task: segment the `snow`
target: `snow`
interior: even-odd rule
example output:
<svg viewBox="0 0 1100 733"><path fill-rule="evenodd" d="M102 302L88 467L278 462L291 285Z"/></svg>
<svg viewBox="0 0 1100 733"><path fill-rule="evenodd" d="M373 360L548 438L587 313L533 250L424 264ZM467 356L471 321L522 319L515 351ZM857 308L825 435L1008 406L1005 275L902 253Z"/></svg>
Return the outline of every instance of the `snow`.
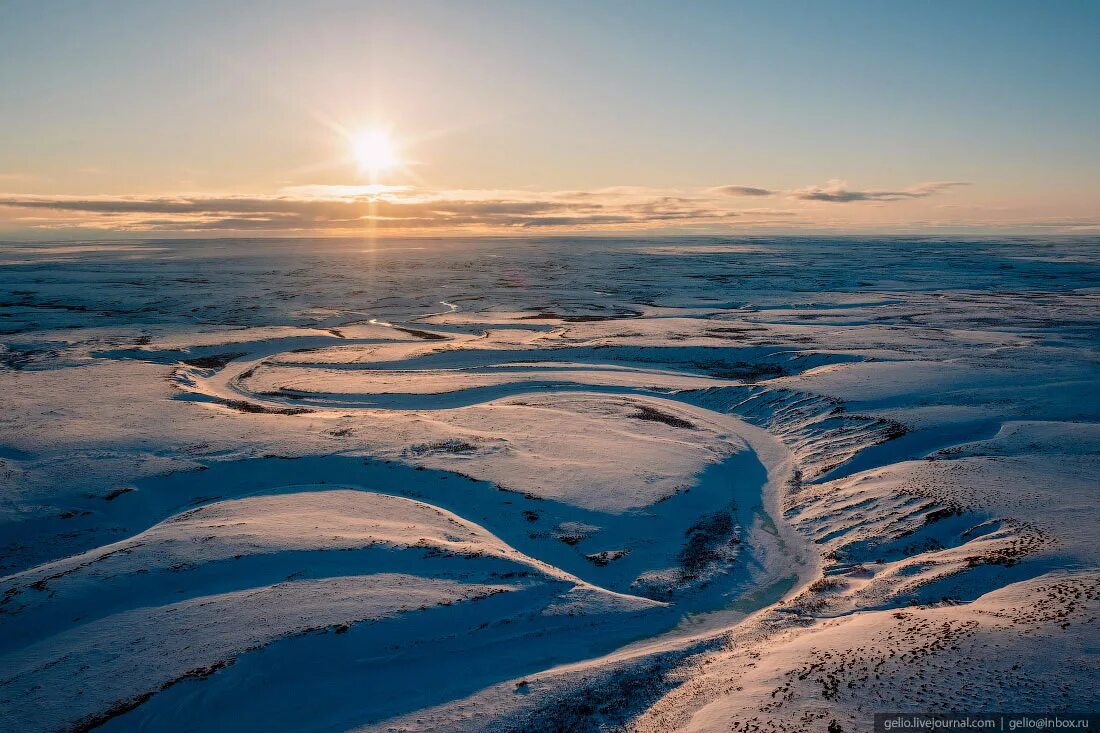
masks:
<svg viewBox="0 0 1100 733"><path fill-rule="evenodd" d="M875 710L1082 710L1096 707L1100 414L1095 391L1100 249L1094 240L696 239L425 240L417 245L330 240L194 241L0 248L0 594L0 713L19 730L282 730L824 730L867 730Z"/></svg>

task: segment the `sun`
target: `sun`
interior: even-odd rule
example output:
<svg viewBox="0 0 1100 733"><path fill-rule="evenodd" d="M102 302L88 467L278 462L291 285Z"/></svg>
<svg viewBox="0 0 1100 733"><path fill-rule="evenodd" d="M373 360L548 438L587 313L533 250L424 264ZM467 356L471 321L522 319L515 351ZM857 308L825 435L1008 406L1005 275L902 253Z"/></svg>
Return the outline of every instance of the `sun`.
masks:
<svg viewBox="0 0 1100 733"><path fill-rule="evenodd" d="M373 175L393 169L402 165L398 149L391 137L384 131L378 130L362 131L352 138L352 153L360 168Z"/></svg>

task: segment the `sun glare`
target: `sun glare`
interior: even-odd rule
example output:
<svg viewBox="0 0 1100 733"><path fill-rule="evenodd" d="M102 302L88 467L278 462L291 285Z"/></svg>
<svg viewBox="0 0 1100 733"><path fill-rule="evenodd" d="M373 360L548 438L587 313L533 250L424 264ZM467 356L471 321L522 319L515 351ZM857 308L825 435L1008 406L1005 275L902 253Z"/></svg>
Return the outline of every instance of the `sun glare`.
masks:
<svg viewBox="0 0 1100 733"><path fill-rule="evenodd" d="M353 154L360 167L367 172L373 175L392 169L401 165L401 160L396 146L390 136L385 131L365 131L352 138Z"/></svg>

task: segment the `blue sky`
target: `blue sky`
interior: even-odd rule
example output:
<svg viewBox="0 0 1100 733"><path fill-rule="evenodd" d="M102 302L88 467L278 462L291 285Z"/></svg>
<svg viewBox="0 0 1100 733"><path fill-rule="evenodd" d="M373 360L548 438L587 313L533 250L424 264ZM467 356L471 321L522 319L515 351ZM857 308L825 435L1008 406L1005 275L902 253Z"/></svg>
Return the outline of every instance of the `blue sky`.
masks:
<svg viewBox="0 0 1100 733"><path fill-rule="evenodd" d="M563 192L629 191L635 211L654 210L663 197L708 199L707 212L771 211L778 219L760 226L843 230L1050 229L1088 230L1100 215L1100 2L762 2L758 3L404 2L62 2L4 2L0 7L0 176L2 231L79 228L131 230L135 222L117 212L105 217L63 209L65 197L272 197L309 187L312 195L366 182L348 150L357 131L384 129L408 164L370 182L394 186L386 201L552 200ZM923 195L817 200L791 193L814 187L827 191L908 192L934 182L966 183ZM758 226L743 215L649 222L654 228L726 231ZM767 189L771 196L714 198L713 189L730 185ZM20 197L54 197L51 206L20 207ZM644 224L637 213L625 218L628 229ZM605 196L602 210L622 212Z"/></svg>

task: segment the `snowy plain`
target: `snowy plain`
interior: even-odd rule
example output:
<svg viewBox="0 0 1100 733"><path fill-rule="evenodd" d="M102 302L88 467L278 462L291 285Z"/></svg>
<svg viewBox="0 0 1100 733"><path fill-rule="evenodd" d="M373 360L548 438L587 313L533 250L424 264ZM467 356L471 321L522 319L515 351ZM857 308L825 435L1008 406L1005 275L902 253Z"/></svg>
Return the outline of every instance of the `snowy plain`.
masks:
<svg viewBox="0 0 1100 733"><path fill-rule="evenodd" d="M874 711L1100 710L1100 390L1100 243L1096 239L684 238L190 240L67 245L0 243L0 721L18 731L869 731Z"/></svg>

